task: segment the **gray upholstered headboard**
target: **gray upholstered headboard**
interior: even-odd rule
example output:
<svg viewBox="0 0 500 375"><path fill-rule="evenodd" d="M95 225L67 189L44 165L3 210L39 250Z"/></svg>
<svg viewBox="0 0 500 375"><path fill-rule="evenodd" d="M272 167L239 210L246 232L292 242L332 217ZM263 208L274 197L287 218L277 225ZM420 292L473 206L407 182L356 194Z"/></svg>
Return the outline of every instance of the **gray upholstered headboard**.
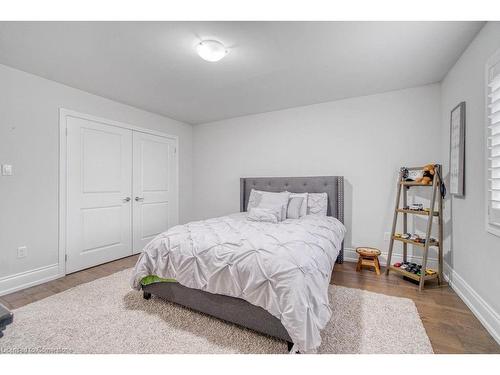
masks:
<svg viewBox="0 0 500 375"><path fill-rule="evenodd" d="M343 223L344 221L344 181L343 176L315 176L311 177L262 177L240 178L240 212L246 211L250 193L252 189L273 192L287 191L297 193L302 193L306 192L313 193L327 193L328 197L328 206L327 215L335 217ZM337 260L338 264L343 262L343 244Z"/></svg>

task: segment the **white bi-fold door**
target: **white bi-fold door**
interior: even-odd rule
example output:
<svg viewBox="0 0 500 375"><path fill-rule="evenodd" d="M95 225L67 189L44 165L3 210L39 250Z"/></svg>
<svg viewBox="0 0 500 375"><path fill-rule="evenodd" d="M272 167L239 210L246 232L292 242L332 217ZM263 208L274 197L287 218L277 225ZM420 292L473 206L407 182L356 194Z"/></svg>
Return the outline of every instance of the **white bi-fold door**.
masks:
<svg viewBox="0 0 500 375"><path fill-rule="evenodd" d="M176 143L174 139L145 133L85 118L66 116L67 133L66 170L66 274L137 253L154 237L177 223L177 180Z"/></svg>

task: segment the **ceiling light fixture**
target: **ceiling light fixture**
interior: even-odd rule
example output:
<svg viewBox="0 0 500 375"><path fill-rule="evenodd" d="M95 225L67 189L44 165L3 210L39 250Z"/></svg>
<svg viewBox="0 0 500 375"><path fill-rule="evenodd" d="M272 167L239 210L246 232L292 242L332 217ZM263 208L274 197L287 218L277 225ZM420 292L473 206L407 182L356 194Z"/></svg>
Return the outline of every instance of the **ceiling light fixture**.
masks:
<svg viewBox="0 0 500 375"><path fill-rule="evenodd" d="M201 58L207 61L211 62L215 62L221 60L225 55L229 53L229 52L221 42L214 40L205 40L200 42L197 46L197 52Z"/></svg>

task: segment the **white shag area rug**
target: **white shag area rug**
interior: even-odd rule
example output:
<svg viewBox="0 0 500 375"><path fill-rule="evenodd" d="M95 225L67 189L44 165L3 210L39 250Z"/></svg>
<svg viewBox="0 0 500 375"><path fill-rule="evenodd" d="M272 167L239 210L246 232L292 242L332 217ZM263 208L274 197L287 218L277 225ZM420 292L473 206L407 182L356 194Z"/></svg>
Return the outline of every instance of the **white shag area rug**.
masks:
<svg viewBox="0 0 500 375"><path fill-rule="evenodd" d="M125 270L63 292L25 306L14 311L14 323L8 326L0 340L0 353L230 353L287 353L286 343L190 310L154 297L147 301L142 298L142 293L129 289L130 270ZM333 310L332 319L322 333L323 341L318 353L434 353L413 301L355 289L330 285L330 304Z"/></svg>

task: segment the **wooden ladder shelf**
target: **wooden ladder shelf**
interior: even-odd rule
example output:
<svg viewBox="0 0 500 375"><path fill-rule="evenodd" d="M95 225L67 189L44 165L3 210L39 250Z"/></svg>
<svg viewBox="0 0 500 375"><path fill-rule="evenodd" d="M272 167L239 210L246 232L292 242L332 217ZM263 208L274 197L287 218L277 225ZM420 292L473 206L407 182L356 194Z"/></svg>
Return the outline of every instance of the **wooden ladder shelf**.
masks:
<svg viewBox="0 0 500 375"><path fill-rule="evenodd" d="M442 213L443 203L443 199L441 193L441 165L436 164L432 184L426 184L405 181L403 177L403 169L401 169L398 178L396 200L389 248L387 262L386 274L388 275L390 271L394 271L406 277L419 282L419 291L423 291L425 281L437 278L439 285L443 280L443 217ZM402 243L403 247L403 262L407 262L407 248L408 244L418 247L423 249L421 275L414 274L398 267L392 266L392 257L394 241L398 241ZM395 236L399 213L403 215L403 233L407 233L407 228L408 224L407 215L421 215L428 216L427 226L425 236L425 242L419 242ZM429 210L425 211L406 209L407 205L407 191L412 187L427 187L432 188L432 195ZM436 273L432 274L427 274L427 266L429 247L438 247L438 269ZM435 216L437 218L438 224L438 240L431 240L431 234ZM422 167L405 168L410 171L415 170L422 170ZM403 208L400 208L401 194L403 198Z"/></svg>

